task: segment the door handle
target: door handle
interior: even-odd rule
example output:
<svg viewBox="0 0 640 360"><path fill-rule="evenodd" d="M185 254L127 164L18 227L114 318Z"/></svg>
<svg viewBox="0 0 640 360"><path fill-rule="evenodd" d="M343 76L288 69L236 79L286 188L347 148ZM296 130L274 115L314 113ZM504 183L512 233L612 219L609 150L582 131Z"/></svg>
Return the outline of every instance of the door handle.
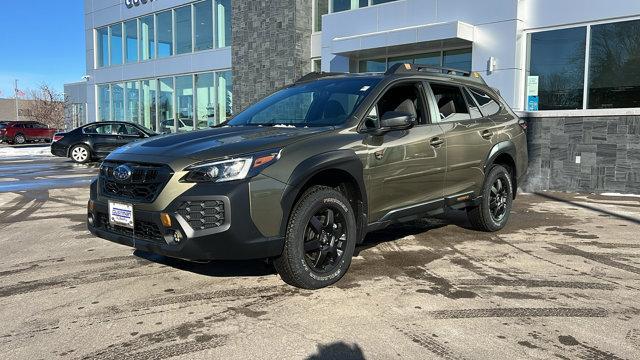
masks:
<svg viewBox="0 0 640 360"><path fill-rule="evenodd" d="M438 137L435 137L431 139L430 144L432 147L436 147L436 148L441 146L444 142L444 140Z"/></svg>
<svg viewBox="0 0 640 360"><path fill-rule="evenodd" d="M489 139L493 137L494 133L489 130L484 130L481 136L486 139Z"/></svg>

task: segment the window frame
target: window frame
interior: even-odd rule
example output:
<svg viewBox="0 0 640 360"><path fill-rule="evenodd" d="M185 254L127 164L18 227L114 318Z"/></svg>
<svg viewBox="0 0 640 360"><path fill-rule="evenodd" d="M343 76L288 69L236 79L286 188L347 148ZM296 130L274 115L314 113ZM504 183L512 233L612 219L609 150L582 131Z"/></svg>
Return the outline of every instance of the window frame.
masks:
<svg viewBox="0 0 640 360"><path fill-rule="evenodd" d="M603 25L633 21L640 21L640 16L634 16L621 18L587 22L541 28L527 29L523 32L526 38L523 45L525 55L522 60L522 68L524 69L519 88L519 92L523 97L521 104L524 112L532 114L538 114L550 116L558 115L559 116L587 116L610 115L614 116L619 115L635 115L640 114L640 107L632 108L590 109L588 105L591 45L591 31L593 26ZM527 81L530 74L529 67L531 53L530 40L532 34L540 33L558 30L581 28L586 27L585 57L583 81L583 103L581 109L551 110L546 110L530 111L527 107L528 102L527 95Z"/></svg>

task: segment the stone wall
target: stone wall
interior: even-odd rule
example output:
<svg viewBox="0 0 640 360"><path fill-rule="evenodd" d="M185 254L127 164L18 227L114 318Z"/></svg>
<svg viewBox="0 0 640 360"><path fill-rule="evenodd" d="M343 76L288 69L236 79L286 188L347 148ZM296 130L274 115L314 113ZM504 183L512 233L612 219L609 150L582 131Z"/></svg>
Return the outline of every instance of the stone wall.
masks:
<svg viewBox="0 0 640 360"><path fill-rule="evenodd" d="M310 52L310 41L312 26L312 7L308 0L253 0L251 1L232 1L232 24L233 31L232 40L232 58L234 109L236 113L255 101L286 85L290 84L311 70Z"/></svg>
<svg viewBox="0 0 640 360"><path fill-rule="evenodd" d="M527 179L521 188L525 191L549 190L575 192L610 192L640 194L640 116L613 116L609 117L528 118L529 166ZM579 155L580 163L575 162Z"/></svg>

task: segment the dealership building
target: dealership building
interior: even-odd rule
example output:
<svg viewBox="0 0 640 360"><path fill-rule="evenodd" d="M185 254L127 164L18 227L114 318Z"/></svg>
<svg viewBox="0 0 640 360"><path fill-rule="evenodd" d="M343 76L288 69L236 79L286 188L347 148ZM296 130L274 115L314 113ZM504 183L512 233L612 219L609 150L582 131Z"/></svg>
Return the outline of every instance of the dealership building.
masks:
<svg viewBox="0 0 640 360"><path fill-rule="evenodd" d="M607 191L640 193L640 1L564 0L326 0L85 0L85 18L87 74L85 84L73 84L73 93L86 93L78 102L85 121L122 120L136 122L158 131L188 131L218 124L260 98L311 71L354 72L382 72L395 63L415 63L479 72L519 114L529 120L530 164L527 190Z"/></svg>

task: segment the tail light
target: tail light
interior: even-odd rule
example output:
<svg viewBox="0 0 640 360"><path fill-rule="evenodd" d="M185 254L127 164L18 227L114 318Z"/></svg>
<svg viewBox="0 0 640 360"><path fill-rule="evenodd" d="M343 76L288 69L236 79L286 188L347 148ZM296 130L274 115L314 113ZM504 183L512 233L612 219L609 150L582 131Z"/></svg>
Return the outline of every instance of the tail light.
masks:
<svg viewBox="0 0 640 360"><path fill-rule="evenodd" d="M525 120L521 119L518 122L518 123L521 127L523 130L527 130L528 126L527 122Z"/></svg>
<svg viewBox="0 0 640 360"><path fill-rule="evenodd" d="M62 139L63 139L64 136L62 135L54 135L52 140L54 141L52 142L56 142Z"/></svg>

